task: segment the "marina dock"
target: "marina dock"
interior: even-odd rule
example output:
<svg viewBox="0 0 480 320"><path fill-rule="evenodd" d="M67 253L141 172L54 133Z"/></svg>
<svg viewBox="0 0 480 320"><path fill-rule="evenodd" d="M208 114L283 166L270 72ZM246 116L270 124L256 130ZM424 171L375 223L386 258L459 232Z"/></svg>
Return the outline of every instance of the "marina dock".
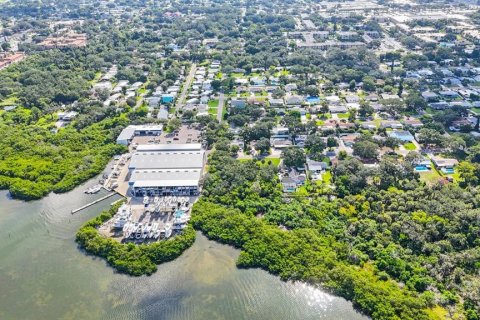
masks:
<svg viewBox="0 0 480 320"><path fill-rule="evenodd" d="M102 201L111 197L117 194L116 192L112 192L98 199L79 208L75 209L71 211L71 214L74 214L87 208Z"/></svg>

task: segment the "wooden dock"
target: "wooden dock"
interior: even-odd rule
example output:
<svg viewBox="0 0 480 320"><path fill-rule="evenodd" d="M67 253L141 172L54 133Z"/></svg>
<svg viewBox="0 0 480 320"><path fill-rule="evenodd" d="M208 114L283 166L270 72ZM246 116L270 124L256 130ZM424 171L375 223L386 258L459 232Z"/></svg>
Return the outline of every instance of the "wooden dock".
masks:
<svg viewBox="0 0 480 320"><path fill-rule="evenodd" d="M79 208L75 209L71 211L71 214L74 214L87 208L102 201L111 197L117 194L116 192L113 192L109 194L83 206Z"/></svg>

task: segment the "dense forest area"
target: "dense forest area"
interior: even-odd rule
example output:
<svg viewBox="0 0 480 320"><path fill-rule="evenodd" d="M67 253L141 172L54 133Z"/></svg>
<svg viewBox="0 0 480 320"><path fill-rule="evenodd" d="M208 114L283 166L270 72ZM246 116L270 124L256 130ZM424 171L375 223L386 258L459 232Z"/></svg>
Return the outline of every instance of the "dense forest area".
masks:
<svg viewBox="0 0 480 320"><path fill-rule="evenodd" d="M0 141L0 188L10 190L12 196L27 200L40 198L52 191L59 192L69 191L79 184L100 173L104 168L113 155L124 152L124 147L116 144L115 140L120 130L127 123L127 119L121 117L105 120L81 130L77 130L71 127L63 129L56 133L42 127L23 124L13 125L10 121L5 121L6 115L0 119L0 130L2 134Z"/></svg>
<svg viewBox="0 0 480 320"><path fill-rule="evenodd" d="M193 224L210 238L233 245L243 250L237 262L240 267L260 267L278 275L285 280L302 280L317 284L353 301L355 305L374 319L439 319L447 314L463 313L467 319L477 319L480 300L478 278L480 247L478 241L480 233L480 193L476 188L464 189L457 186L426 186L414 177L403 178L397 175L395 181L372 184L380 172L365 169L361 163L352 163L352 158L338 164L351 169L339 169L335 175L337 187L350 190L345 197L337 199L317 193L307 197L282 198L275 166L266 163L240 162L232 158L227 150L212 153L203 199L194 206Z"/></svg>

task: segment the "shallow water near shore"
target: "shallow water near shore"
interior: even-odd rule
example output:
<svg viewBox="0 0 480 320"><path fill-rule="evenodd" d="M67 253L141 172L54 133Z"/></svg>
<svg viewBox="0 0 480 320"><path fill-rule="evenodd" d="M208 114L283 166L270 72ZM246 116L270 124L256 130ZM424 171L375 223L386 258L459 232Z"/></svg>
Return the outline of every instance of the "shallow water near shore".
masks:
<svg viewBox="0 0 480 320"><path fill-rule="evenodd" d="M96 182L93 180L68 193L60 195L52 194L40 201L24 202L10 199L6 191L0 191L0 319L278 319L308 319L347 320L368 319L355 311L350 302L305 284L284 282L262 270L254 269L245 270L236 268L235 263L239 250L208 240L198 232L195 244L176 260L159 266L157 272L153 276L136 278L115 273L103 260L86 255L78 249L74 240L76 231L87 220L97 215L119 197L115 196L73 215L71 211L105 195L105 190L95 195L87 195L82 192Z"/></svg>

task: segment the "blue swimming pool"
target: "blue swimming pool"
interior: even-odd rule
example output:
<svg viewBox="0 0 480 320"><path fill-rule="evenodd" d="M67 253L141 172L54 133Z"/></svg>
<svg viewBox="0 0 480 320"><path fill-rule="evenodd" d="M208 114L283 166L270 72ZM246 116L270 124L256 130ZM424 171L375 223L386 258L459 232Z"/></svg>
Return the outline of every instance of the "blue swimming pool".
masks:
<svg viewBox="0 0 480 320"><path fill-rule="evenodd" d="M440 170L444 173L449 174L453 174L455 172L453 168L443 168Z"/></svg>
<svg viewBox="0 0 480 320"><path fill-rule="evenodd" d="M319 97L309 96L311 97L307 97L306 100L307 102L311 104L318 103L320 102L320 98Z"/></svg>
<svg viewBox="0 0 480 320"><path fill-rule="evenodd" d="M425 166L416 166L415 169L415 171L420 172L427 171L431 170Z"/></svg>

